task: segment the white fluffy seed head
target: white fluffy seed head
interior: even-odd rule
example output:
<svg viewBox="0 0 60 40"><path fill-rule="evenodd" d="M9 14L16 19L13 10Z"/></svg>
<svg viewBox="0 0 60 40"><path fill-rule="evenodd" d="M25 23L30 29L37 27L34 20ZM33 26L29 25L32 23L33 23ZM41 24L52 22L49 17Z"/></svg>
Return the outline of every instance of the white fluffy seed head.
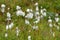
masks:
<svg viewBox="0 0 60 40"><path fill-rule="evenodd" d="M9 29L13 28L11 27L13 26L9 25Z"/></svg>
<svg viewBox="0 0 60 40"><path fill-rule="evenodd" d="M31 36L29 34L28 39L31 39Z"/></svg>
<svg viewBox="0 0 60 40"><path fill-rule="evenodd" d="M1 12L4 13L5 11L4 7L3 9L2 7Z"/></svg>
<svg viewBox="0 0 60 40"><path fill-rule="evenodd" d="M30 9L30 13L31 12L34 10Z"/></svg>
<svg viewBox="0 0 60 40"><path fill-rule="evenodd" d="M29 24L31 23L27 20L25 20L25 24Z"/></svg>
<svg viewBox="0 0 60 40"><path fill-rule="evenodd" d="M35 3L35 6L39 5L37 4L39 3Z"/></svg>
<svg viewBox="0 0 60 40"><path fill-rule="evenodd" d="M42 18L43 18L43 15L39 16Z"/></svg>
<svg viewBox="0 0 60 40"><path fill-rule="evenodd" d="M34 26L36 25L32 26L32 27L34 30L38 30L38 26Z"/></svg>
<svg viewBox="0 0 60 40"><path fill-rule="evenodd" d="M16 35L18 36L20 31L17 26L16 28Z"/></svg>
<svg viewBox="0 0 60 40"><path fill-rule="evenodd" d="M43 8L41 5L41 10Z"/></svg>
<svg viewBox="0 0 60 40"><path fill-rule="evenodd" d="M15 28L18 29L18 27Z"/></svg>
<svg viewBox="0 0 60 40"><path fill-rule="evenodd" d="M18 17L20 15L20 11L17 11L16 14Z"/></svg>
<svg viewBox="0 0 60 40"><path fill-rule="evenodd" d="M18 10L22 8L20 6L16 6L17 11Z"/></svg>
<svg viewBox="0 0 60 40"><path fill-rule="evenodd" d="M33 26L33 29L35 29L35 26Z"/></svg>
<svg viewBox="0 0 60 40"><path fill-rule="evenodd" d="M52 17L49 16L48 18L50 19Z"/></svg>
<svg viewBox="0 0 60 40"><path fill-rule="evenodd" d="M10 24L9 25L9 29L12 29L13 25L14 25L13 22Z"/></svg>
<svg viewBox="0 0 60 40"><path fill-rule="evenodd" d="M32 19L33 17L33 13L30 13L26 15L25 18Z"/></svg>
<svg viewBox="0 0 60 40"><path fill-rule="evenodd" d="M35 21L33 22L37 24L38 22L39 24L40 19L38 19Z"/></svg>
<svg viewBox="0 0 60 40"><path fill-rule="evenodd" d="M15 24L13 22L9 25L13 26Z"/></svg>
<svg viewBox="0 0 60 40"><path fill-rule="evenodd" d="M25 10L28 12L30 12L30 9Z"/></svg>
<svg viewBox="0 0 60 40"><path fill-rule="evenodd" d="M1 4L1 8L5 8L7 6L5 4Z"/></svg>
<svg viewBox="0 0 60 40"><path fill-rule="evenodd" d="M55 37L55 32L53 32L53 37Z"/></svg>
<svg viewBox="0 0 60 40"><path fill-rule="evenodd" d="M9 7L8 10L10 9Z"/></svg>
<svg viewBox="0 0 60 40"><path fill-rule="evenodd" d="M58 13L56 13L55 16L58 16Z"/></svg>
<svg viewBox="0 0 60 40"><path fill-rule="evenodd" d="M57 30L59 30L59 26L57 26Z"/></svg>
<svg viewBox="0 0 60 40"><path fill-rule="evenodd" d="M9 25L6 25L6 30L10 29L9 28Z"/></svg>
<svg viewBox="0 0 60 40"><path fill-rule="evenodd" d="M45 7L43 10L44 11L46 11Z"/></svg>
<svg viewBox="0 0 60 40"><path fill-rule="evenodd" d="M44 11L43 16L46 16L46 12L45 13Z"/></svg>
<svg viewBox="0 0 60 40"><path fill-rule="evenodd" d="M18 10L16 13L17 16L21 15L19 16L25 16L25 12L21 11L23 10Z"/></svg>
<svg viewBox="0 0 60 40"><path fill-rule="evenodd" d="M51 24L49 24L49 27L53 27L53 25Z"/></svg>
<svg viewBox="0 0 60 40"><path fill-rule="evenodd" d="M58 26L55 24L54 24L53 23L54 27Z"/></svg>
<svg viewBox="0 0 60 40"><path fill-rule="evenodd" d="M11 16L11 15L8 11L7 13L7 18L10 18Z"/></svg>
<svg viewBox="0 0 60 40"><path fill-rule="evenodd" d="M7 35L9 34L5 33L5 37L9 36Z"/></svg>
<svg viewBox="0 0 60 40"><path fill-rule="evenodd" d="M36 11L39 11L39 9L37 5L36 7Z"/></svg>
<svg viewBox="0 0 60 40"><path fill-rule="evenodd" d="M36 26L36 30L38 30L38 26Z"/></svg>
<svg viewBox="0 0 60 40"><path fill-rule="evenodd" d="M52 19L50 19L49 18L48 23L52 23Z"/></svg>
<svg viewBox="0 0 60 40"><path fill-rule="evenodd" d="M58 22L59 20L58 16L56 19L55 17L55 21Z"/></svg>

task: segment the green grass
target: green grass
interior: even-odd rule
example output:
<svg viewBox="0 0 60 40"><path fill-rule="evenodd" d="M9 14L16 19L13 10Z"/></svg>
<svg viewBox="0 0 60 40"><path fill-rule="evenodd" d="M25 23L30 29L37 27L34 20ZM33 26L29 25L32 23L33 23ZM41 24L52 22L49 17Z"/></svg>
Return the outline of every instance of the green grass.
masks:
<svg viewBox="0 0 60 40"><path fill-rule="evenodd" d="M54 27L51 29L56 33L56 37L52 37L54 36L50 35L49 30L50 32L50 29L47 22L47 18L46 18L42 20L40 20L42 21L37 24L35 24L39 26L39 28L36 32L36 30L32 30L31 26L27 25L24 24L24 17L23 19L20 15L19 18L17 17L15 11L16 13L16 9L15 9L17 5L21 6L23 11L26 12L27 7L28 8L33 8L31 9L35 10L35 5L34 7L35 2L38 2L39 4L39 10L41 5L42 6L47 9L48 12L53 12L54 13L58 12L59 14L60 8L60 0L55 1L57 0L48 0L50 1L46 0L35 0L32 2L29 0L8 0L10 1L6 0L0 0L0 6L3 2L4 3L6 4L6 10L4 15L5 16L1 15L1 10L0 13L0 40L29 40L27 39L28 35L31 35L32 36L32 40L60 40L60 35L59 37L60 33L60 29L59 31ZM5 29L6 23L6 19L5 21L6 17L7 7L10 7L10 9L11 7L10 12L12 16L12 20L14 23L14 28L13 26L12 30L5 31L7 30ZM21 31L22 32L20 32L18 37L16 36L15 29L17 26L18 26ZM6 38L5 39L4 34L7 32L8 32L8 37ZM33 20L30 20L30 21L33 26L33 22L32 24ZM31 32L30 33L27 31L31 30Z"/></svg>

